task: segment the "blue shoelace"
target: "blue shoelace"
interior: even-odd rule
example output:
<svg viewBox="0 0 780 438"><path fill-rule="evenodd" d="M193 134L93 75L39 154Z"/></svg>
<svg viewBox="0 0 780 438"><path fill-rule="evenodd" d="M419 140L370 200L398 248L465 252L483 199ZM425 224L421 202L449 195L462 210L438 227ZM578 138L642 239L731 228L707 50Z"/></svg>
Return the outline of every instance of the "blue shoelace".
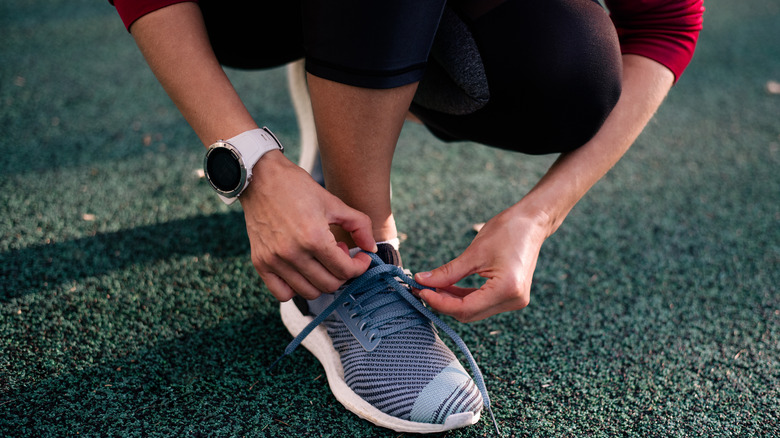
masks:
<svg viewBox="0 0 780 438"><path fill-rule="evenodd" d="M411 293L409 288L422 289L426 288L415 281L399 267L385 263L376 254L366 253L373 259L372 266L365 273L349 282L339 296L301 331L288 345L282 355L271 364L269 370L285 357L293 353L307 336L341 305L343 310L338 312L346 324L355 324L364 335L366 339L360 342L370 351L384 337L413 326L432 322L451 338L466 358L477 386L483 398L483 404L489 413L498 434L501 435L491 408L491 404L481 371L468 348L456 332L434 314L418 299ZM344 318L345 311L349 318ZM351 319L352 323L345 320ZM396 293L385 293L389 291Z"/></svg>

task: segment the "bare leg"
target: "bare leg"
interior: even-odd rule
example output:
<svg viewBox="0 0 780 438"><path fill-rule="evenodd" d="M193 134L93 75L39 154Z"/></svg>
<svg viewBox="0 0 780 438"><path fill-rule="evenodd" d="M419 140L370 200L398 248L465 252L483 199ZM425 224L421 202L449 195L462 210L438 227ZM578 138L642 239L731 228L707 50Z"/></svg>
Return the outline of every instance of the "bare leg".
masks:
<svg viewBox="0 0 780 438"><path fill-rule="evenodd" d="M309 75L308 79L327 189L348 205L368 215L372 221L374 237L377 241L389 240L398 236L390 204L390 170L395 147L410 103L416 89L417 83L390 89L365 89L337 83ZM338 229L333 229L337 239L353 246L348 234Z"/></svg>

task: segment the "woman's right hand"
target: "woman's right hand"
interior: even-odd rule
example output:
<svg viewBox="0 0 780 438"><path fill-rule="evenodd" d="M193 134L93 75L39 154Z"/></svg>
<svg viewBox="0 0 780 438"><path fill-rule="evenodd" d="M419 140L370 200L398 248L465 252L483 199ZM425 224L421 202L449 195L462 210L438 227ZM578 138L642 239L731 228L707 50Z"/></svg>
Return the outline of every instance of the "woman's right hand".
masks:
<svg viewBox="0 0 780 438"><path fill-rule="evenodd" d="M321 293L333 292L346 281L365 272L370 263L370 257L361 253L353 258L349 256L346 244L337 242L330 228L333 224L349 232L355 243L364 250L375 252L376 248L369 217L357 210L351 208L317 184L305 171L287 159L278 151L272 151L263 156L253 167L253 179L239 199L244 209L248 236L250 241L252 260L257 271L273 295L280 301L287 301L297 294L307 299L317 298Z"/></svg>

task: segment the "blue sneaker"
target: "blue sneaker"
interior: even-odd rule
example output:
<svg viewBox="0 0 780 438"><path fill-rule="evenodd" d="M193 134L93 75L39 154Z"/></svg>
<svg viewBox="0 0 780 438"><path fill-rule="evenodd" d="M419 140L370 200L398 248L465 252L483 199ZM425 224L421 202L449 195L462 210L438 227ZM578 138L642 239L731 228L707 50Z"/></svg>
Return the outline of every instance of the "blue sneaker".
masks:
<svg viewBox="0 0 780 438"><path fill-rule="evenodd" d="M489 399L478 367L462 340L411 294L410 287L423 288L401 269L397 251L389 245L381 245L379 256L371 254L373 261L367 272L346 284L335 293L324 295L314 301L292 300L281 304L281 314L284 324L295 338L279 359L291 353L302 343L324 366L329 385L336 398L349 410L374 424L400 432L419 433L435 433L471 425L478 422L483 405L490 411ZM449 348L439 338L434 323L451 337L465 354L476 380L472 379Z"/></svg>

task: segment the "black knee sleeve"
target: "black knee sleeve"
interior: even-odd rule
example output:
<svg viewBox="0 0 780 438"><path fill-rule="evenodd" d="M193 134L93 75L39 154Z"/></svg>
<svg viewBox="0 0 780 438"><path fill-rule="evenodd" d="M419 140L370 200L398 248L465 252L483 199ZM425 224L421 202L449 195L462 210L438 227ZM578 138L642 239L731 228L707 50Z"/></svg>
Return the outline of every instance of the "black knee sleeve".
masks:
<svg viewBox="0 0 780 438"><path fill-rule="evenodd" d="M412 110L438 136L448 141L467 140L526 153L537 154L569 151L583 145L597 132L616 103L621 91L621 60L616 32L606 12L593 0L550 0L514 1L510 0L473 21L466 19L479 49L487 78L490 97L488 104L471 114L453 115L435 111L413 104Z"/></svg>

